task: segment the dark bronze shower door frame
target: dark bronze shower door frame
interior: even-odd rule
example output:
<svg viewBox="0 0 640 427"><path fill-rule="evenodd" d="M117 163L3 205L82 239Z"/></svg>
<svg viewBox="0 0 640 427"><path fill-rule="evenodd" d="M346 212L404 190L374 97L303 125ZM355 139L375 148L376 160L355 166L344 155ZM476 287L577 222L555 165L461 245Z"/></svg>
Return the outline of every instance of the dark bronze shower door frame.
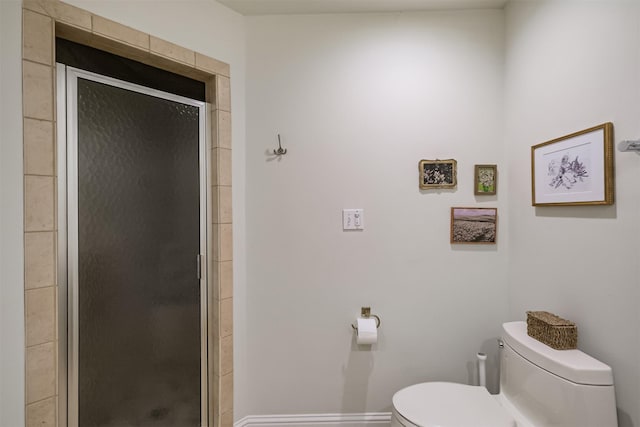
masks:
<svg viewBox="0 0 640 427"><path fill-rule="evenodd" d="M58 372L60 388L59 419L69 427L77 427L79 423L79 289L80 282L79 267L79 229L78 138L78 79L89 82L174 103L197 109L198 115L197 121L198 131L197 163L193 167L198 168L199 224L198 249L189 255L192 264L187 268L183 262L181 269L193 268L194 282L199 289L200 381L200 426L208 426L208 359L207 326L209 317L207 287L207 220L208 216L207 189L209 187L207 169L208 140L206 131L207 111L205 103L66 66L62 64L57 64L58 153L58 248L59 258L58 265L59 349ZM152 410L149 425L155 425L152 418L157 416L159 425L169 425L162 422L162 407L156 414ZM121 352L128 352L127 348L122 348Z"/></svg>

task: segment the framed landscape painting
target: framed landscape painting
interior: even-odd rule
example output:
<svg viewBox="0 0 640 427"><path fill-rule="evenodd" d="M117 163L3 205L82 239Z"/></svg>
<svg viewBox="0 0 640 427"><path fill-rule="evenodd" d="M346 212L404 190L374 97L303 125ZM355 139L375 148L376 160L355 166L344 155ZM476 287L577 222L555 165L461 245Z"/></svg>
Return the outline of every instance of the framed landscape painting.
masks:
<svg viewBox="0 0 640 427"><path fill-rule="evenodd" d="M600 125L536 145L531 148L532 176L532 206L599 205L609 205L614 203L613 123L605 123Z"/></svg>
<svg viewBox="0 0 640 427"><path fill-rule="evenodd" d="M450 243L455 244L495 244L497 232L497 208L481 208L451 207L451 226Z"/></svg>

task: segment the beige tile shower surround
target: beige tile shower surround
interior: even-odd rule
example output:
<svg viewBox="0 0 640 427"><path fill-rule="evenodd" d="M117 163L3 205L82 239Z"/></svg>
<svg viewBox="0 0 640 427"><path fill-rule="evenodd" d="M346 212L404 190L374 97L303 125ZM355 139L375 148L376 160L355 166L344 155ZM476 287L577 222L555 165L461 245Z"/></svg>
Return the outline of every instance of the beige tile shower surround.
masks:
<svg viewBox="0 0 640 427"><path fill-rule="evenodd" d="M210 406L209 425L216 427L232 426L233 393L232 281L231 144L231 126L229 65L56 0L24 0L23 5L23 88L24 155L24 212L26 351L26 426L57 426L58 384L58 290L56 276L57 255L56 140L55 85L55 36L62 37L205 82L211 114L211 146L209 162L210 201L209 264L209 390Z"/></svg>

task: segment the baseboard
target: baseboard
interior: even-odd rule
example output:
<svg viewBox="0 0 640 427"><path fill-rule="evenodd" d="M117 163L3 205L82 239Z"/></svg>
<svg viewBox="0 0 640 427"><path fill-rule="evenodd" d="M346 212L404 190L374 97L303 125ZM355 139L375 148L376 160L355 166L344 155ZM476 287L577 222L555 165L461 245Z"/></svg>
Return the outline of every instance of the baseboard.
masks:
<svg viewBox="0 0 640 427"><path fill-rule="evenodd" d="M351 427L376 427L389 426L391 419L391 413L385 412L379 413L362 413L340 414L306 414L284 415L269 415L247 416L234 423L234 427L326 427L330 426Z"/></svg>

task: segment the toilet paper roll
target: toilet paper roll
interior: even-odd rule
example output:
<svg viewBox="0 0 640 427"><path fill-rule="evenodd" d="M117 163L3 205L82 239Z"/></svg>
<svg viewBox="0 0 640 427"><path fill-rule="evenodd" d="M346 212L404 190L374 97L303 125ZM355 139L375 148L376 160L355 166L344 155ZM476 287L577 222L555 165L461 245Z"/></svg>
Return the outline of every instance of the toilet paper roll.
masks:
<svg viewBox="0 0 640 427"><path fill-rule="evenodd" d="M377 333L376 318L357 318L357 344L362 345L368 345L377 343Z"/></svg>

